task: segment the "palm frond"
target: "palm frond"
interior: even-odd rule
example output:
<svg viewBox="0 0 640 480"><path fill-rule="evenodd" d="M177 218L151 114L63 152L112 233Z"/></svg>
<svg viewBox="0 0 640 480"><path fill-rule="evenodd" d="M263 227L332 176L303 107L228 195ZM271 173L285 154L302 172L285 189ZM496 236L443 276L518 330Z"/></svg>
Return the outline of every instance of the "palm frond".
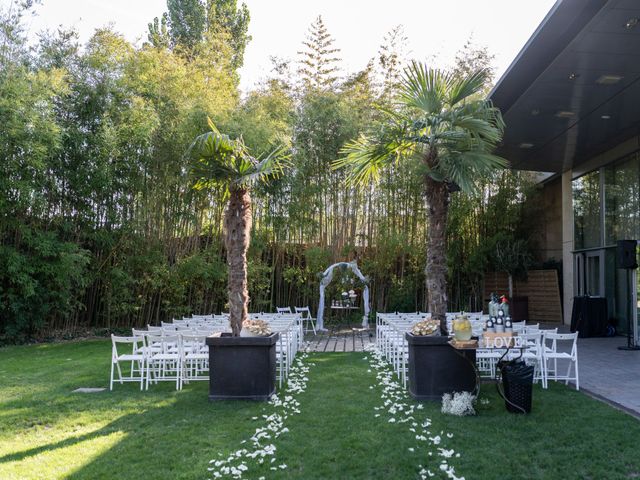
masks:
<svg viewBox="0 0 640 480"><path fill-rule="evenodd" d="M439 70L427 68L424 64L413 61L404 71L404 74L400 82L399 98L406 106L418 109L426 113L437 113L441 111L445 100L446 84L445 74Z"/></svg>
<svg viewBox="0 0 640 480"><path fill-rule="evenodd" d="M254 162L251 169L245 172L242 177L238 179L237 183L242 184L248 184L260 181L265 181L271 178L278 178L284 173L285 169L291 167L290 160L289 147L286 145L279 145L272 150L261 159Z"/></svg>
<svg viewBox="0 0 640 480"><path fill-rule="evenodd" d="M478 71L472 72L467 76L462 78L451 75L447 91L447 102L449 106L454 106L475 94L480 93L490 78L490 71L487 69L479 69Z"/></svg>
<svg viewBox="0 0 640 480"><path fill-rule="evenodd" d="M410 128L406 120L402 115L390 114L390 121L386 124L374 135L362 135L355 140L346 144L340 152L345 156L335 161L332 165L333 169L347 168L347 183L356 186L360 186L372 181L377 182L383 169L392 164L413 155L417 148L416 142L412 141L409 136Z"/></svg>
<svg viewBox="0 0 640 480"><path fill-rule="evenodd" d="M211 131L198 136L191 144L186 154L192 158L190 175L195 179L195 188L209 188L220 185L245 185L274 176L281 175L286 165L286 153L287 147L283 146L274 149L262 159L258 160L251 156L242 138L232 139L227 135L220 132L212 121L208 118L208 124Z"/></svg>

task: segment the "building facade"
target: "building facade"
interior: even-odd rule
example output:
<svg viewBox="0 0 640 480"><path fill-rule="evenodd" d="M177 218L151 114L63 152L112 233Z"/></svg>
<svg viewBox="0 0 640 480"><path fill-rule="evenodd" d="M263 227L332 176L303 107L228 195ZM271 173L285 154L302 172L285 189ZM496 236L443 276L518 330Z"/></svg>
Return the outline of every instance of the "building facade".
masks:
<svg viewBox="0 0 640 480"><path fill-rule="evenodd" d="M640 2L635 0L559 0L552 9L491 93L492 100L502 111L507 126L504 141L498 153L511 161L513 168L544 172L543 190L544 212L540 227L541 255L546 259L560 260L562 264L563 309L564 323L570 323L573 297L585 295L606 297L610 317L623 332L630 317L637 322L639 283L632 271L619 268L617 261L617 240L640 240Z"/></svg>

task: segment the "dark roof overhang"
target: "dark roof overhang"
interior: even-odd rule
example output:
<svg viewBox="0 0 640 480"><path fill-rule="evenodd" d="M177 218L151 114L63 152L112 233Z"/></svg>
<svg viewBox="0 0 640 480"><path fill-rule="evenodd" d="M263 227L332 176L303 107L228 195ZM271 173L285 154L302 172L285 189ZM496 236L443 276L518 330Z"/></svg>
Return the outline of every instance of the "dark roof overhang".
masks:
<svg viewBox="0 0 640 480"><path fill-rule="evenodd" d="M558 0L492 91L489 98L501 109L507 126L502 144L497 153L507 158L515 169L554 172L563 172L616 145L638 134L640 130L640 0Z"/></svg>

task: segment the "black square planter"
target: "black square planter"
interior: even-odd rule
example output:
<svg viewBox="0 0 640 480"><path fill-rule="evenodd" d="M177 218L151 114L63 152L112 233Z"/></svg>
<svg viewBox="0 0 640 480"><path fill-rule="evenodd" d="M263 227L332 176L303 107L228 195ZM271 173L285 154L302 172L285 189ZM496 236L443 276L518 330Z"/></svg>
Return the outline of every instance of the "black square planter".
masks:
<svg viewBox="0 0 640 480"><path fill-rule="evenodd" d="M224 333L218 337L207 337L206 342L209 347L209 401L219 400L244 399L266 401L275 393L276 359L276 344L280 334L274 333L269 336L249 337L235 337L228 333Z"/></svg>
<svg viewBox="0 0 640 480"><path fill-rule="evenodd" d="M475 356L475 350L464 350L456 351L449 343L449 338L445 336L415 336L410 333L406 333L409 351L409 368L408 377L410 395L419 400L429 400L440 401L444 393L448 393L464 391L474 391L476 387Z"/></svg>

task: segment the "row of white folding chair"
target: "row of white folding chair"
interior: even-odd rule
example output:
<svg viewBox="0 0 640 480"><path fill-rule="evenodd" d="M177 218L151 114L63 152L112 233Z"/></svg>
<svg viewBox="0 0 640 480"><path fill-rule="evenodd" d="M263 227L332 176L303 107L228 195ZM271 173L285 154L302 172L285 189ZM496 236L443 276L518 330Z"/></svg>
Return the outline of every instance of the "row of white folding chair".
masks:
<svg viewBox="0 0 640 480"><path fill-rule="evenodd" d="M399 321L408 321L414 323L425 317L414 316L414 313L406 314L402 314L397 312L393 313L384 313L378 312L376 316L376 345L381 347L383 340L382 336L390 327L391 323Z"/></svg>
<svg viewBox="0 0 640 480"><path fill-rule="evenodd" d="M157 383L161 381L176 381L176 389L181 389L184 378L182 369L186 362L185 355L191 352L191 345L185 350L183 343L183 337L197 336L203 339L202 344L207 335L203 333L199 335L191 330L173 331L163 327L162 330L132 330L134 337L141 338L144 346L140 349L145 356L146 368L146 388L151 383Z"/></svg>
<svg viewBox="0 0 640 480"><path fill-rule="evenodd" d="M110 384L111 391L115 380L120 383L138 381L141 389L148 389L150 383L157 383L161 381L171 381L176 383L176 389L181 389L184 383L194 380L208 380L208 350L205 343L206 335L186 333L175 335L166 335L161 332L138 331L134 330L133 335L129 337L124 337L112 335L112 354ZM121 362L130 362L130 375L126 376L122 373ZM126 345L130 353L121 353L117 345ZM119 378L113 378L116 370Z"/></svg>
<svg viewBox="0 0 640 480"><path fill-rule="evenodd" d="M302 323L300 321L300 315L296 314L251 313L248 318L252 319L265 320L270 326L272 331L281 334L277 346L279 377L281 383L287 377L294 358L298 350L302 347L303 337Z"/></svg>
<svg viewBox="0 0 640 480"><path fill-rule="evenodd" d="M527 348L523 350L512 350L506 355L509 360L522 358L526 363L534 366L534 382L541 381L543 388L547 388L549 379L556 380L565 380L566 384L570 380L575 380L577 389L579 389L577 358L577 334L557 334L557 328L541 330L535 326L528 326L518 336ZM493 361L489 370L491 375L495 377L495 363L506 350L486 350L482 349L477 351L477 361L488 360ZM569 361L567 375L559 375L557 364L558 359ZM571 342L570 352L557 351L558 340ZM569 375L572 366L575 366L573 376ZM554 368L549 368L550 361L554 361Z"/></svg>
<svg viewBox="0 0 640 480"><path fill-rule="evenodd" d="M284 312L284 313L271 314L270 321L280 321L295 322L295 326L298 330L297 340L298 342L298 349L302 348L304 341L304 326L301 314L295 313L288 313Z"/></svg>
<svg viewBox="0 0 640 480"><path fill-rule="evenodd" d="M383 354L405 386L406 382L408 358L408 344L405 337L406 332L420 319L410 314L405 315L397 314L386 314L382 313L377 315L376 326L376 345L378 349Z"/></svg>
<svg viewBox="0 0 640 480"><path fill-rule="evenodd" d="M183 384L193 380L208 380L209 362L208 347L206 343L206 337L214 333L210 330L196 331L180 331L173 335L163 335L160 341L164 346L165 354L158 357L153 353L154 348L149 348L149 364L151 368L147 381L153 381L157 384L156 378L161 381L167 380L171 381L177 374L178 388L182 388ZM154 342L159 341L154 334L145 336L148 347L153 347ZM178 363L166 365L163 360L175 361L177 353ZM218 329L218 331L228 331L228 329Z"/></svg>
<svg viewBox="0 0 640 480"><path fill-rule="evenodd" d="M302 319L300 314L295 313L266 313L263 312L259 313L249 313L249 319L255 319L264 320L270 323L276 320L291 321L295 321L298 328L300 332L299 341L299 348L303 347L302 346L304 333Z"/></svg>
<svg viewBox="0 0 640 480"><path fill-rule="evenodd" d="M287 378L294 359L298 351L300 331L297 323L293 320L283 320L279 321L275 320L270 323L272 331L279 333L279 339L276 345L276 353L278 364L278 373L279 385L281 388L283 383Z"/></svg>
<svg viewBox="0 0 640 480"><path fill-rule="evenodd" d="M302 343L301 337L302 333L298 315L292 314L275 314L253 313L249 315L250 319L265 320L270 326L272 332L279 333L279 339L276 348L278 377L280 386L286 380L294 358Z"/></svg>

